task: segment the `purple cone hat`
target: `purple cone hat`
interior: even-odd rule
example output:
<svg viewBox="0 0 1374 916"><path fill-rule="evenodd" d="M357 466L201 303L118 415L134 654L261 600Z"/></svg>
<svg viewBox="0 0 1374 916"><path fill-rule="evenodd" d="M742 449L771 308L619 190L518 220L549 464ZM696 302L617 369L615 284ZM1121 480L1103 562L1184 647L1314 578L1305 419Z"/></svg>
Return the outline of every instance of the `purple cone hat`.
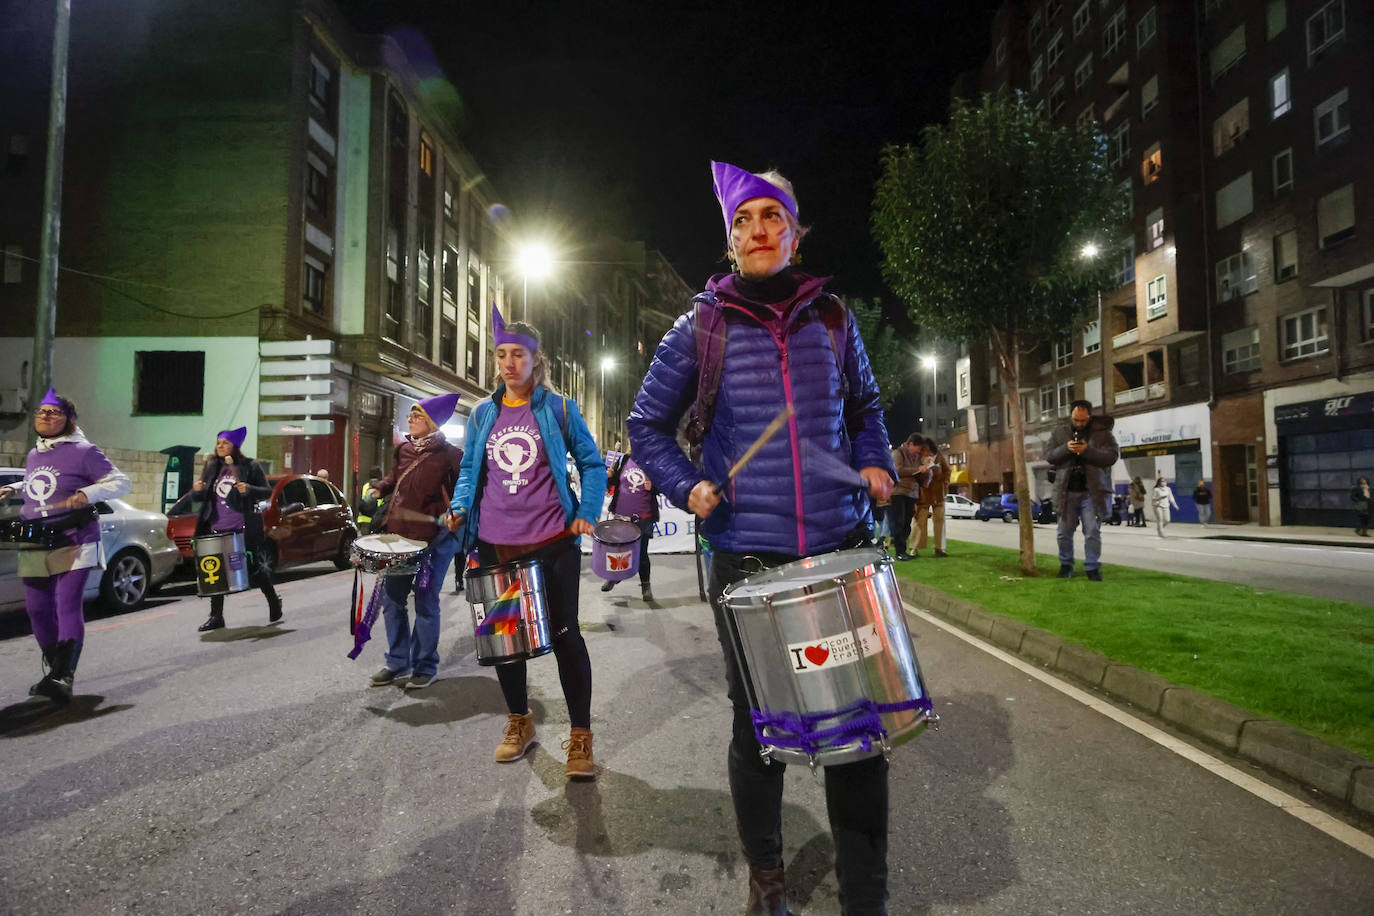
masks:
<svg viewBox="0 0 1374 916"><path fill-rule="evenodd" d="M460 399L460 395L456 393L446 393L418 401L415 406L427 416L436 428L441 427L450 420Z"/></svg>
<svg viewBox="0 0 1374 916"><path fill-rule="evenodd" d="M739 206L748 200L761 197L777 199L794 219L799 219L797 202L788 192L759 176L727 163L712 161L711 166L715 194L721 207L727 238L730 234L734 215Z"/></svg>
<svg viewBox="0 0 1374 916"><path fill-rule="evenodd" d="M60 408L69 419L76 419L76 415L75 411L61 401L54 388L50 387L44 397L38 406L51 406Z"/></svg>
<svg viewBox="0 0 1374 916"><path fill-rule="evenodd" d="M538 342L532 338L522 334L507 331L505 321L493 301L492 308L492 320L494 341L495 345L510 344L521 346L532 352L536 351L540 348Z"/></svg>
<svg viewBox="0 0 1374 916"><path fill-rule="evenodd" d="M231 442L235 448L241 448L246 438L247 430L246 425L238 428L230 430L222 430L217 435L217 439L224 439Z"/></svg>

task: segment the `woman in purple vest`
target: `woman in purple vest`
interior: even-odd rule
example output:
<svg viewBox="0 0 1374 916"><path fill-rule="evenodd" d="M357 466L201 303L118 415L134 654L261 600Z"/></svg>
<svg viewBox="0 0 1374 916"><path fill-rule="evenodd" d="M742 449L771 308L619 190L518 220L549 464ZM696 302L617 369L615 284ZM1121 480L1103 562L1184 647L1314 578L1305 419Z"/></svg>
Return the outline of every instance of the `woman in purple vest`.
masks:
<svg viewBox="0 0 1374 916"><path fill-rule="evenodd" d="M49 549L19 551L18 566L25 590L26 610L48 671L28 692L65 704L71 700L74 677L84 641L83 595L90 569L101 565L100 528L93 504L127 494L132 484L80 430L74 405L50 389L33 414L37 442L26 458L24 480L15 487L0 488L0 502L8 498L14 488L23 488L24 499L21 517L27 520L46 519L64 543Z"/></svg>
<svg viewBox="0 0 1374 916"><path fill-rule="evenodd" d="M628 426L634 454L670 501L703 519L698 528L713 546L709 589L734 715L727 765L738 830L750 871L747 913L780 916L787 912L781 822L784 764L762 760L745 689L748 669L737 659L722 596L726 586L762 568L782 565L802 557L872 543L871 498L888 498L896 476L877 386L853 315L823 289L825 281L791 268L803 232L791 183L773 171L755 175L725 163L711 163L734 272L713 277L694 310L682 315L660 343L629 417ZM834 841L840 902L845 915L885 913L888 833L888 772L882 755L824 769L827 806ZM689 461L675 439L679 420L698 397L700 380L712 373L699 365L696 321L711 321L707 308L717 310L725 340L718 347L719 382L712 421L701 442L701 468ZM785 406L796 414L731 481L718 488L729 469ZM807 456L824 455L829 461L806 464Z"/></svg>
<svg viewBox="0 0 1374 916"><path fill-rule="evenodd" d="M244 531L246 545L253 558L252 582L260 588L268 603L270 624L282 619L282 603L274 588L271 569L263 548L265 532L257 504L271 497L272 489L259 465L242 453L241 447L247 433L246 426L218 433L213 455L207 460L200 477L193 486L193 504L198 504L197 537L239 531ZM205 632L225 627L223 612L225 595L212 595L209 617L197 630Z"/></svg>
<svg viewBox="0 0 1374 916"><path fill-rule="evenodd" d="M544 572L550 629L570 723L565 774L570 780L595 778L590 712L592 675L587 647L579 629L580 535L591 534L599 515L606 486L606 471L602 457L576 403L553 392L548 386L547 367L538 330L520 321L507 327L493 305L495 357L499 378L492 395L474 408L468 420L461 472L451 504L455 517L452 524L462 530L464 555L475 542L483 566L537 558ZM504 736L494 753L495 762L507 763L521 759L535 740L534 722L529 711L525 659L495 666L508 713ZM567 457L572 456L581 478L580 499L570 488Z"/></svg>

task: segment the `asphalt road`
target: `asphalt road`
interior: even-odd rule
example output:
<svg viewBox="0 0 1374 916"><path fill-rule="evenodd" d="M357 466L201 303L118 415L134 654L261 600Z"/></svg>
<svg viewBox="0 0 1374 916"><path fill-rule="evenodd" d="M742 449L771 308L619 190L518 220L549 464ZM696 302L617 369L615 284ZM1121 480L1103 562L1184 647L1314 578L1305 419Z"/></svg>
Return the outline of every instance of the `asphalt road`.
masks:
<svg viewBox="0 0 1374 916"><path fill-rule="evenodd" d="M286 619L272 628L256 591L230 598L227 629L199 636L205 603L171 594L135 614L92 622L72 708L56 714L25 701L0 709L0 910L11 913L550 914L739 913L744 905L746 868L738 852L724 770L727 721L718 645L688 557L655 558L656 607L645 607L632 584L606 596L585 576L582 618L594 664L597 782L568 785L561 774L567 718L551 656L530 663L531 699L542 743L529 759L503 767L490 761L505 715L493 673L475 664L465 602L447 597L440 683L420 693L365 686L383 651L374 641L356 663L346 659L349 573L322 573L285 582ZM1008 913L1368 913L1374 896L1374 859L935 625L913 615L921 662L944 725L895 750L891 772L891 913ZM784 826L793 912L838 913L822 788L804 766L788 769ZM0 696L21 700L39 670L31 637L0 641Z"/></svg>
<svg viewBox="0 0 1374 916"><path fill-rule="evenodd" d="M1152 523L1145 529L1103 525L1103 562L1249 585L1261 588L1374 605L1374 549L1367 548L1227 539L1226 527L1180 524L1167 527L1165 539L1156 536ZM949 519L947 538L1017 549L1019 526L995 521ZM1058 554L1056 525L1035 525L1035 548L1038 553ZM1075 557L1082 564L1082 536L1075 534Z"/></svg>

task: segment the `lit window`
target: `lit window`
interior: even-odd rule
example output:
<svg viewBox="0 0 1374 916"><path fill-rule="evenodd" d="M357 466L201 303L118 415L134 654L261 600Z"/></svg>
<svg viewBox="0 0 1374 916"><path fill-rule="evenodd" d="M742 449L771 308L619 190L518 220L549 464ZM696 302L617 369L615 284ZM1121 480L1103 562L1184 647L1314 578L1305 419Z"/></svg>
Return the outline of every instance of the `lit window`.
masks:
<svg viewBox="0 0 1374 916"><path fill-rule="evenodd" d="M1244 251L1220 260L1216 267L1217 301L1224 302L1258 291L1258 284L1254 261L1248 252Z"/></svg>
<svg viewBox="0 0 1374 916"><path fill-rule="evenodd" d="M1152 250L1159 247L1163 244L1165 231L1164 212L1162 208L1157 208L1148 214L1146 218L1147 234L1147 250Z"/></svg>
<svg viewBox="0 0 1374 916"><path fill-rule="evenodd" d="M433 148L426 139L422 138L419 147L419 168L426 176L433 176Z"/></svg>
<svg viewBox="0 0 1374 916"><path fill-rule="evenodd" d="M1320 247L1325 248L1346 240L1355 234L1355 217L1353 185L1348 184L1318 199L1317 207L1318 234Z"/></svg>
<svg viewBox="0 0 1374 916"><path fill-rule="evenodd" d="M1085 356L1099 351L1101 346L1101 332L1100 323L1096 320L1086 325L1082 334L1083 348L1082 352Z"/></svg>
<svg viewBox="0 0 1374 916"><path fill-rule="evenodd" d="M1249 132L1249 100L1247 96L1239 101L1213 122L1214 155L1219 157L1242 141Z"/></svg>
<svg viewBox="0 0 1374 916"><path fill-rule="evenodd" d="M1271 117L1276 119L1291 110L1292 103L1288 69L1286 68L1269 80L1269 93L1271 109Z"/></svg>
<svg viewBox="0 0 1374 916"><path fill-rule="evenodd" d="M1223 334L1221 342L1223 357L1223 372L1227 374L1253 370L1260 368L1259 341L1258 327L1250 327Z"/></svg>
<svg viewBox="0 0 1374 916"><path fill-rule="evenodd" d="M1278 153L1272 158L1272 170L1273 188L1276 195L1281 191L1293 187L1293 166L1292 151L1290 147Z"/></svg>
<svg viewBox="0 0 1374 916"><path fill-rule="evenodd" d="M1152 6L1137 23L1136 30L1136 36L1137 50L1143 49L1157 34L1156 8Z"/></svg>
<svg viewBox="0 0 1374 916"><path fill-rule="evenodd" d="M1303 358L1329 352L1329 341L1325 305L1282 319L1282 352L1284 360Z"/></svg>
<svg viewBox="0 0 1374 916"><path fill-rule="evenodd" d="M1167 314L1167 288L1166 277L1162 275L1147 282L1147 305L1146 314L1147 320L1152 320Z"/></svg>
<svg viewBox="0 0 1374 916"><path fill-rule="evenodd" d="M1162 151L1159 143L1154 143L1145 151L1145 155L1142 161L1142 175L1144 183L1148 185L1158 180L1162 171Z"/></svg>
<svg viewBox="0 0 1374 916"><path fill-rule="evenodd" d="M1318 149L1348 132L1350 128L1348 109L1348 90L1343 88L1339 92L1325 100L1315 107L1313 111L1316 142Z"/></svg>
<svg viewBox="0 0 1374 916"><path fill-rule="evenodd" d="M1274 237L1274 253L1275 281L1282 281L1296 276L1298 272L1298 258L1296 230L1290 230Z"/></svg>
<svg viewBox="0 0 1374 916"><path fill-rule="evenodd" d="M1343 0L1332 0L1307 20L1306 36L1309 66L1315 63L1329 49L1344 37L1345 24L1343 8Z"/></svg>

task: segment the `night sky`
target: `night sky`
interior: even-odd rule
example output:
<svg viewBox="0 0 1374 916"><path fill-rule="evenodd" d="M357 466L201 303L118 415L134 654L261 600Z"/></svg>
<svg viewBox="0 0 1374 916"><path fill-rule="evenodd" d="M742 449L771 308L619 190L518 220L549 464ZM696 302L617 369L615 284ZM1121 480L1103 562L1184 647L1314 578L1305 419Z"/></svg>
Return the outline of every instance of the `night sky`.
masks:
<svg viewBox="0 0 1374 916"><path fill-rule="evenodd" d="M724 227L710 187L709 159L723 159L755 172L773 166L794 181L803 223L814 230L802 245L803 269L836 277L831 287L842 295L887 298L867 220L883 145L914 140L924 124L943 120L953 79L985 58L996 0L777 4L624 2L553 2L449 3L430 0L341 0L340 5L361 31L395 34L413 55L425 53L407 27L422 32L463 103L460 135L512 212L516 230L558 236L567 248L600 230L662 250L690 286L700 288L710 274L724 270Z"/></svg>

